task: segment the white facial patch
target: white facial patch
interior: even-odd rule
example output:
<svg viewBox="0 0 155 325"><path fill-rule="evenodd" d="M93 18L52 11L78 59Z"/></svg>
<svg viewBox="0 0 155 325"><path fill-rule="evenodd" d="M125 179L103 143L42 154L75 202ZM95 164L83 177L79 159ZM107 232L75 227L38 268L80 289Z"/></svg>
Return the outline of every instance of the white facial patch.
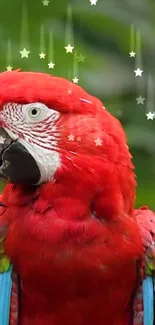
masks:
<svg viewBox="0 0 155 325"><path fill-rule="evenodd" d="M28 151L33 157L35 160L39 168L41 175L41 176L40 180L38 184L40 184L52 180L54 175L58 168L60 164L60 160L59 153L53 150L49 150L41 147L35 144L31 144L25 140L23 139L19 139L19 141Z"/></svg>
<svg viewBox="0 0 155 325"><path fill-rule="evenodd" d="M45 104L39 103L35 103L20 105L16 103L9 103L4 106L2 113L2 116L4 121L7 126L5 130L14 141L18 140L17 141L22 144L33 157L35 160L39 168L41 176L39 184L52 180L54 175L60 164L60 157L59 153L54 149L57 148L57 140L59 136L56 126L56 121L60 118L60 113L53 109L49 109Z"/></svg>

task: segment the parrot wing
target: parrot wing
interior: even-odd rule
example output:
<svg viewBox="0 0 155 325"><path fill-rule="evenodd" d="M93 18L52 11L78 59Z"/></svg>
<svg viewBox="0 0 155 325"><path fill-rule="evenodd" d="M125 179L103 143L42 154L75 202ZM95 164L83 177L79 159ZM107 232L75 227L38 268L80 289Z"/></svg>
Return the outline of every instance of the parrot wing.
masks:
<svg viewBox="0 0 155 325"><path fill-rule="evenodd" d="M147 206L143 206L137 210L135 210L138 226L141 236L144 248L145 260L144 269L144 273L145 277L142 283L138 286L134 301L134 325L138 324L149 325L154 325L154 288L155 272L154 274L155 268L155 213L147 208Z"/></svg>
<svg viewBox="0 0 155 325"><path fill-rule="evenodd" d="M148 275L152 275L155 270L155 213L147 208L148 207L144 206L136 210L136 216L139 229L144 247L145 251L146 270L146 274Z"/></svg>

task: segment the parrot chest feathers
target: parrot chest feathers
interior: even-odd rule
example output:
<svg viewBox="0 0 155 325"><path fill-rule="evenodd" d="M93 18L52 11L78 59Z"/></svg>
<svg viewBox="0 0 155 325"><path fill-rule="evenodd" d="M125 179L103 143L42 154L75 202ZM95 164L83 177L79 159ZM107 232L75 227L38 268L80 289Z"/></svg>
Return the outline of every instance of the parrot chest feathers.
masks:
<svg viewBox="0 0 155 325"><path fill-rule="evenodd" d="M111 315L116 314L115 318L120 317L122 308L128 309L131 302L130 300L136 284L136 266L137 260L141 258L142 249L140 240L134 227L135 223L126 217L124 222L118 222L111 226L104 222L99 222L93 218L88 217L86 221L78 222L73 222L60 219L52 208L48 207L44 207L44 213L39 213L33 210L33 204L30 206L4 208L0 218L9 222L8 230L4 245L6 255L10 258L15 267L15 269L20 276L21 284L21 303L29 318L33 320L34 314L34 310L41 310L49 314L49 320L51 324L62 325L69 324L69 319L74 316L78 308L78 325L99 325L107 321L113 325ZM126 325L130 319L130 313L127 312L119 323L122 325ZM111 301L116 301L120 302L116 305L111 306ZM52 323L52 319L58 319L57 323Z"/></svg>

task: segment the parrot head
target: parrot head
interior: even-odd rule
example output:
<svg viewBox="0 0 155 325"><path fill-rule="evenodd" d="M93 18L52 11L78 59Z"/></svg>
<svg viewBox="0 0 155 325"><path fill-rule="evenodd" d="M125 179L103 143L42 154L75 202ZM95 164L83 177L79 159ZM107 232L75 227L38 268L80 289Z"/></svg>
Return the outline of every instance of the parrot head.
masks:
<svg viewBox="0 0 155 325"><path fill-rule="evenodd" d="M60 184L64 181L64 189L69 191L78 192L81 197L87 192L87 197L89 201L93 201L92 197L96 197L95 202L98 202L98 213L110 204L112 208L111 200L115 203L119 197L118 214L122 206L127 213L133 205L134 199L134 190L136 185L131 158L126 141L126 137L120 122L107 111L100 100L90 95L78 85L73 84L65 79L42 73L30 72L11 71L0 73L0 177L10 183L17 184L22 184L39 186L46 183L55 183Z"/></svg>

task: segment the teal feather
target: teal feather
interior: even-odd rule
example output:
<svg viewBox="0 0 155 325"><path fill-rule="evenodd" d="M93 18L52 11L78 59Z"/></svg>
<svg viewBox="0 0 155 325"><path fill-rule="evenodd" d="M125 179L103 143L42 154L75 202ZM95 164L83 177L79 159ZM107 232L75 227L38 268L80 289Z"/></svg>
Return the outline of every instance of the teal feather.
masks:
<svg viewBox="0 0 155 325"><path fill-rule="evenodd" d="M143 299L144 317L144 325L153 325L154 323L154 291L153 278L151 276L147 276L145 280L143 280Z"/></svg>
<svg viewBox="0 0 155 325"><path fill-rule="evenodd" d="M12 266L10 266L7 272L1 273L0 274L0 325L9 325L10 307L11 299L12 281L12 276L11 278L12 272Z"/></svg>

